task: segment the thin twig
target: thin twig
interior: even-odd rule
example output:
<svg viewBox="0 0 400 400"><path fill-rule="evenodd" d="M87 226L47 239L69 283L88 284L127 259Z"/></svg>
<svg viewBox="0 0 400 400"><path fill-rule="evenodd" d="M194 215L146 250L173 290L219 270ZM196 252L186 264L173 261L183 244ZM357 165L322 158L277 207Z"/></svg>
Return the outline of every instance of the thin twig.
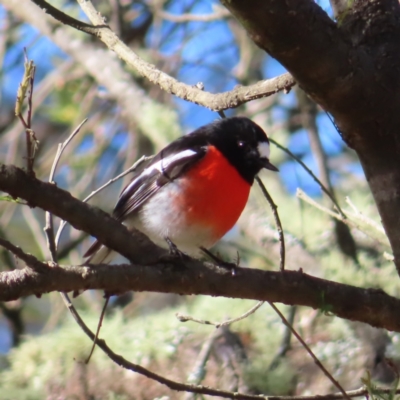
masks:
<svg viewBox="0 0 400 400"><path fill-rule="evenodd" d="M320 204L311 198L302 190L299 187L296 192L296 196L300 199L304 201L325 213L341 221L346 224L350 227L355 228L367 235L380 244L384 246L389 246L389 243L386 241L381 240L388 238L380 230L376 231L368 231L364 230L355 222L351 219L349 219L347 215L344 219L341 214L336 213L330 209ZM381 233L380 237L374 234L376 232Z"/></svg>
<svg viewBox="0 0 400 400"><path fill-rule="evenodd" d="M178 313L176 313L176 317L177 317L179 321L183 322L192 321L200 324L207 325L211 325L216 327L217 328L227 326L244 319L250 315L254 313L264 304L264 301L259 301L256 305L240 316L236 318L231 319L221 322L214 322L206 320L202 320L186 315Z"/></svg>
<svg viewBox="0 0 400 400"><path fill-rule="evenodd" d="M275 305L274 303L268 302L270 305L279 316L284 324L290 329L292 333L299 341L305 349L313 359L316 364L327 377L342 394L344 399L349 399L349 396L339 383L333 377L316 356L302 338L288 321L285 317Z"/></svg>
<svg viewBox="0 0 400 400"><path fill-rule="evenodd" d="M357 217L358 218L367 225L371 227L377 231L385 235L385 231L384 231L383 227L373 220L365 215L360 211L356 207L348 196L346 196L345 200L353 210L356 218Z"/></svg>
<svg viewBox="0 0 400 400"><path fill-rule="evenodd" d="M323 192L329 197L343 218L346 218L346 215L341 208L334 197L332 195L328 188L326 188L323 184L318 178L307 166L300 158L295 155L287 148L283 146L270 137L269 141L286 153L300 164L304 169L313 179L320 187Z"/></svg>
<svg viewBox="0 0 400 400"><path fill-rule="evenodd" d="M284 333L282 341L279 349L277 353L270 364L268 368L269 371L274 370L279 364L280 359L286 355L291 346L290 347L292 332L289 326L293 326L295 316L297 308L296 306L291 306L290 308L288 320L288 325L286 325L286 329Z"/></svg>
<svg viewBox="0 0 400 400"><path fill-rule="evenodd" d="M36 150L37 148L38 142L36 138L35 133L32 128L32 101L33 95L34 81L36 69L36 65L31 61L28 62L27 54L25 51L25 65L28 65L32 68L30 73L28 73L28 99L27 122L26 134L27 150L27 169L29 173L33 174L33 168Z"/></svg>
<svg viewBox="0 0 400 400"><path fill-rule="evenodd" d="M27 266L36 271L37 272L42 273L47 271L48 266L37 259L37 258L30 254L25 253L20 247L14 245L10 242L0 237L0 246L1 246L8 250L18 258L25 262Z"/></svg>
<svg viewBox="0 0 400 400"><path fill-rule="evenodd" d="M106 310L107 307L110 299L110 295L108 294L106 294L106 299L101 313L96 332L93 342L93 344L90 352L89 355L86 360L85 363L88 364L94 351L99 335L102 324Z"/></svg>
<svg viewBox="0 0 400 400"><path fill-rule="evenodd" d="M53 262L58 263L57 244L54 235L54 228L52 214L47 211L46 214L46 225L44 231L46 235L48 245L51 255ZM87 119L86 117L63 143L58 145L57 152L52 165L49 177L49 182L54 183L54 178L59 161L65 149L76 135L78 134L82 126L86 123ZM102 310L98 325L94 339L93 345L85 364L88 364L93 353L102 324L105 313L110 297L109 295L106 295L106 300ZM69 296L65 293L60 293L65 303L70 303ZM67 308L71 311L70 307Z"/></svg>
<svg viewBox="0 0 400 400"><path fill-rule="evenodd" d="M280 270L284 272L285 266L285 241L283 229L279 215L277 209L278 208L261 180L257 175L256 180L269 204L272 210L277 228L279 236L280 246Z"/></svg>
<svg viewBox="0 0 400 400"><path fill-rule="evenodd" d="M57 244L54 235L54 227L52 214L49 212L45 212L45 219L46 223L44 229L46 236L47 244L51 254L52 259L54 262L58 262L57 249ZM54 178L55 174L58 164L63 152L68 145L71 141L79 132L82 126L86 123L87 119L84 119L79 125L61 145L61 143L58 145L57 152L52 165L49 177L49 182L54 184Z"/></svg>
<svg viewBox="0 0 400 400"><path fill-rule="evenodd" d="M53 16L57 20L76 29L92 35L96 35L97 31L102 26L94 26L78 20L72 17L45 1L41 0L34 0L34 3L43 9L47 13ZM103 26L107 26L104 24L103 22Z"/></svg>
<svg viewBox="0 0 400 400"><path fill-rule="evenodd" d="M54 161L52 165L50 174L49 178L49 182L52 183L54 178L55 172L57 168L60 159L65 149L76 135L80 132L80 130L85 123L86 123L88 119L86 117L78 126L69 136L64 142L59 144L58 146L56 155Z"/></svg>

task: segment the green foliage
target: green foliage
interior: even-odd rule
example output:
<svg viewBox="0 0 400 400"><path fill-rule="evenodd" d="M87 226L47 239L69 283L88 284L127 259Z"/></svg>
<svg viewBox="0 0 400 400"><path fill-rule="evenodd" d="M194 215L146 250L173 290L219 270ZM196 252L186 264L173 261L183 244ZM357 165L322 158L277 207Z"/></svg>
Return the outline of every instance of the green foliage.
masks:
<svg viewBox="0 0 400 400"><path fill-rule="evenodd" d="M16 199L8 195L0 195L0 201L8 202L12 203L21 204L27 204L24 201L18 198Z"/></svg>

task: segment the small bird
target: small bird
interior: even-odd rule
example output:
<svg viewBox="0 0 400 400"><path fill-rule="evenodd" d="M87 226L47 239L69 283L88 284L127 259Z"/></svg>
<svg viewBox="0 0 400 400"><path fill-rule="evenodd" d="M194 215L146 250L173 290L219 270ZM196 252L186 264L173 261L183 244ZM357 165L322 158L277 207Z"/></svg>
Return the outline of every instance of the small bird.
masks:
<svg viewBox="0 0 400 400"><path fill-rule="evenodd" d="M269 162L270 149L268 137L261 127L245 117L233 117L218 120L202 127L172 142L159 152L144 169L137 173L121 193L113 212L114 218L124 223L128 228L135 228L147 235L153 242L161 247L195 256L200 252L200 248L209 249L234 226L246 205L255 176L264 168L273 171L279 170ZM96 241L85 254L88 263L96 264L109 262L112 257L112 251Z"/></svg>

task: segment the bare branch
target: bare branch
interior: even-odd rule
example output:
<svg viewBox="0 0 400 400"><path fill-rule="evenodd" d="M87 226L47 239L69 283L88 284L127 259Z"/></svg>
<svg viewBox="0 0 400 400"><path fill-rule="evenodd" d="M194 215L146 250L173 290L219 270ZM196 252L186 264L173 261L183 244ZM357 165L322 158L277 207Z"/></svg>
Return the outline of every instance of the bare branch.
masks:
<svg viewBox="0 0 400 400"><path fill-rule="evenodd" d="M188 315L184 315L179 313L175 314L179 321L183 322L192 321L200 324L207 325L211 325L216 327L217 328L228 326L234 323L244 319L246 318L257 311L264 303L263 301L258 301L257 304L247 311L238 317L221 322L214 322L206 320L200 320L195 318Z"/></svg>
<svg viewBox="0 0 400 400"><path fill-rule="evenodd" d="M58 261L57 252L57 244L55 240L54 232L53 218L51 212L46 212L45 216L46 222L44 229L46 235L47 241L47 245L51 255L53 261L56 262ZM85 119L71 134L64 142L58 145L57 152L52 165L49 177L49 182L54 183L53 179L57 168L58 164L63 152L70 142L79 132L82 126L86 123L87 119Z"/></svg>
<svg viewBox="0 0 400 400"><path fill-rule="evenodd" d="M106 299L101 312L98 324L95 335L94 334L93 342L90 353L89 354L85 362L87 364L88 364L94 351L99 337L100 329L101 329L105 314L110 298L110 294L105 294ZM68 309L71 311L71 308Z"/></svg>
<svg viewBox="0 0 400 400"><path fill-rule="evenodd" d="M104 24L104 19L99 12L95 9L90 1L79 1L82 8L96 28L88 30L80 27L75 24L71 26L84 31L97 37L111 50L113 51L131 67L138 71L138 73L168 93L173 94L183 99L206 107L212 110L218 111L236 107L249 101L271 95L281 91L288 91L296 84L291 75L287 73L272 79L260 81L253 85L245 87L238 87L231 91L223 93L215 94L203 91L195 86L191 86L178 81L174 78L159 70L153 65L146 62L136 55L129 47L124 44L110 28L110 27ZM48 7L48 3L43 0L32 0L41 8L56 19L65 24L70 25L69 20L65 19L57 13L53 13L53 9Z"/></svg>
<svg viewBox="0 0 400 400"><path fill-rule="evenodd" d="M274 202L272 198L259 177L257 175L256 180L258 184L261 189L264 196L267 200L272 210L277 228L279 237L280 245L280 269L282 272L285 268L285 241L283 229L279 215L277 210L278 208Z"/></svg>
<svg viewBox="0 0 400 400"><path fill-rule="evenodd" d="M318 178L304 162L298 157L294 154L286 147L280 144L273 139L269 138L270 142L274 144L277 147L286 153L304 168L304 169L320 187L323 192L328 196L340 214L343 218L347 218L345 214L330 191Z"/></svg>
<svg viewBox="0 0 400 400"><path fill-rule="evenodd" d="M144 291L168 293L177 293L189 295L197 294L235 298L242 298L263 301L278 302L290 305L296 304L326 310L339 317L366 323L372 326L400 332L400 300L393 297L378 289L365 289L329 281L307 275L301 271L282 271L276 272L237 267L237 272L234 277L226 269L214 267L195 260L184 262L189 267L182 271L182 265L175 267L169 263L149 266L135 265L100 265L95 267L81 266L60 266L53 264L41 263L27 254L29 265L35 265L35 270L28 268L0 273L0 301L8 301L34 294L40 294L56 291L67 292L86 289L102 289L108 292L125 291ZM25 260L25 255L17 255ZM111 231L110 235L116 233Z"/></svg>

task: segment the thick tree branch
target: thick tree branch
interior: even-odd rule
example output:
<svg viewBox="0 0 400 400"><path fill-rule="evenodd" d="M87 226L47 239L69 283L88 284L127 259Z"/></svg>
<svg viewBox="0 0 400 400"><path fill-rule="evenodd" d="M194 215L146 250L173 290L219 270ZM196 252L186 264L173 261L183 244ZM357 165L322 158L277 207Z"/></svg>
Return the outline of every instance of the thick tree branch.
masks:
<svg viewBox="0 0 400 400"><path fill-rule="evenodd" d="M290 305L296 304L325 310L339 317L367 323L373 326L390 330L400 332L400 300L390 296L380 290L359 288L348 285L336 283L310 276L300 271L273 272L239 267L234 277L228 270L193 260L187 263L189 268L170 265L155 265L151 266L133 265L121 265L115 266L103 265L94 267L82 266L60 266L41 263L46 272L38 272L30 268L0 273L0 301L7 301L30 295L58 291L66 292L85 289L101 289L111 293L131 290L186 294L187 295L197 294L250 299L262 301L278 302Z"/></svg>

